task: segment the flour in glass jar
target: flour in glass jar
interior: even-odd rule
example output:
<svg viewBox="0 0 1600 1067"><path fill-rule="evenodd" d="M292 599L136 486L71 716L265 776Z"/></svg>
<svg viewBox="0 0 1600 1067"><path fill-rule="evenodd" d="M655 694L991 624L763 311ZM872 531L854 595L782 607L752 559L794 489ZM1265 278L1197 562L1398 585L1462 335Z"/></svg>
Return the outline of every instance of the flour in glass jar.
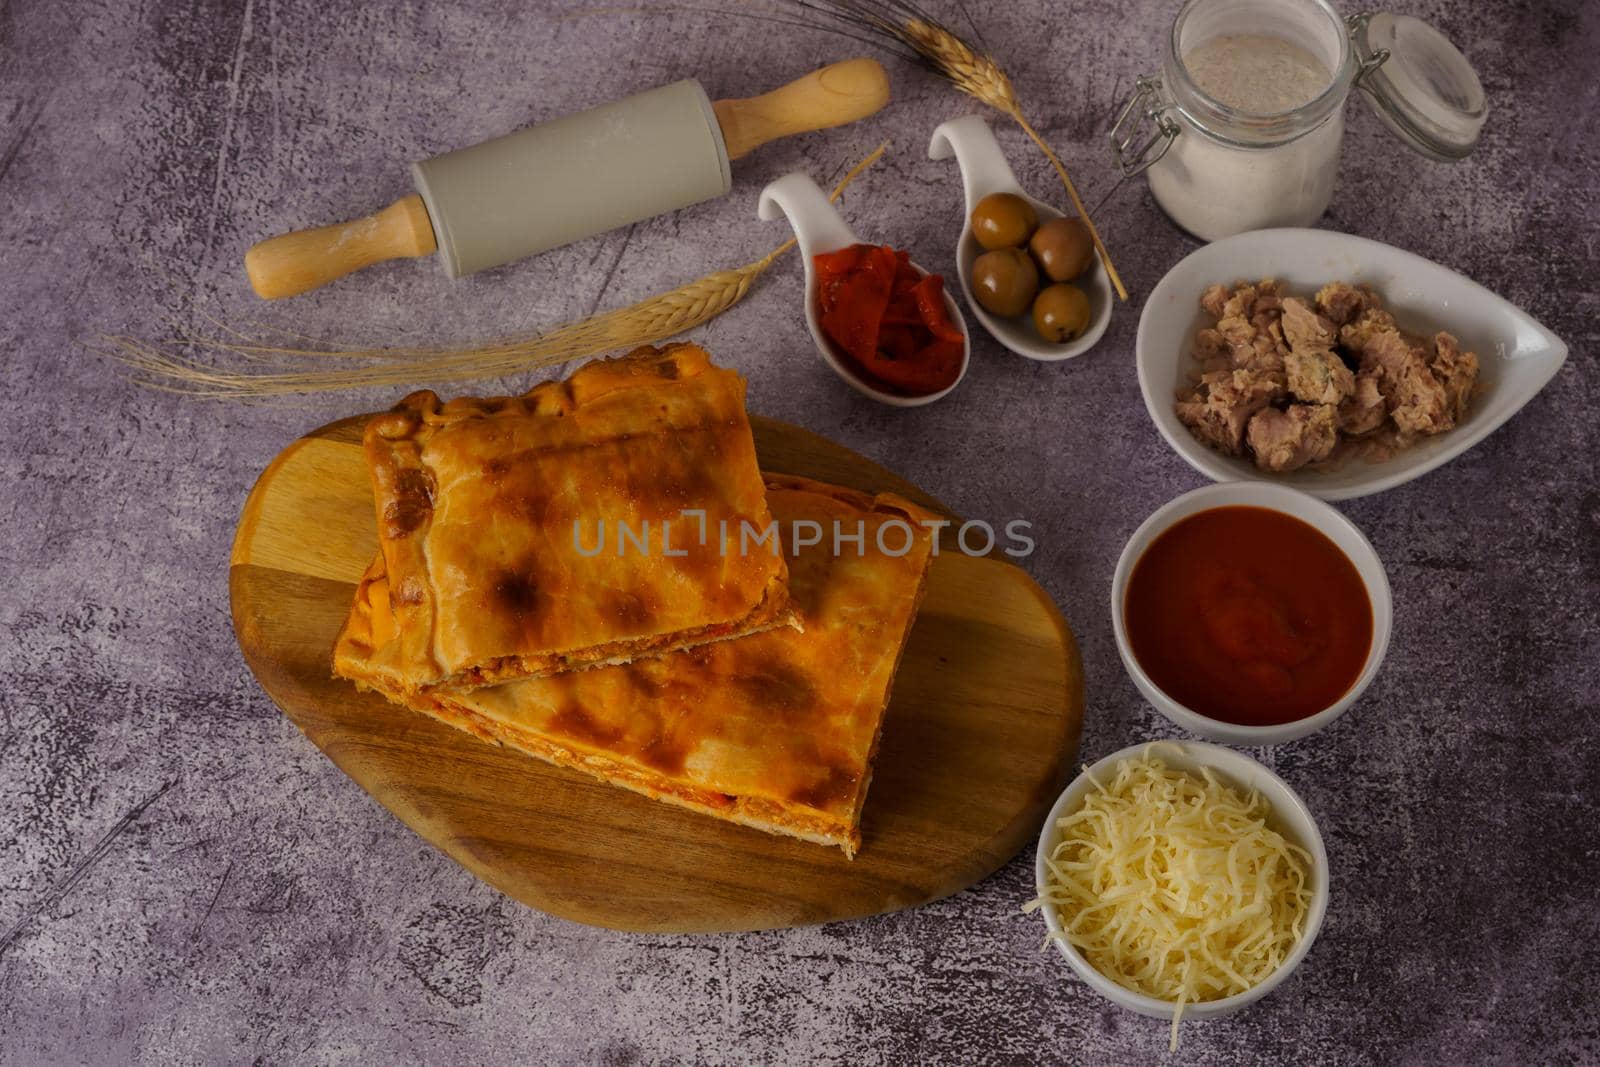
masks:
<svg viewBox="0 0 1600 1067"><path fill-rule="evenodd" d="M1234 35L1214 37L1184 54L1183 64L1196 86L1212 98L1232 109L1258 115L1280 114L1305 105L1325 89L1332 79L1328 70L1309 52L1280 38L1257 35Z"/></svg>
<svg viewBox="0 0 1600 1067"><path fill-rule="evenodd" d="M1343 128L1341 107L1307 127L1290 122L1280 141L1230 139L1236 132L1222 121L1218 133L1192 120L1149 173L1150 188L1159 205L1183 228L1207 241L1257 228L1312 225L1331 201ZM1262 35L1242 34L1213 37L1183 54L1181 73L1196 91L1246 121L1282 122L1320 97L1335 80L1327 67L1312 53L1284 39Z"/></svg>

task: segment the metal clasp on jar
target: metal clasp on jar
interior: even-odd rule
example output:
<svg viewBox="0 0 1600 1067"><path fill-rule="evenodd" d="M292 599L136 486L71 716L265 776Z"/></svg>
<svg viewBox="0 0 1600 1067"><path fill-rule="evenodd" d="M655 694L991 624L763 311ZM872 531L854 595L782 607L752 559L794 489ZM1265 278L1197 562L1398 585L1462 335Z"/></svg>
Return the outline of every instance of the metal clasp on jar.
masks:
<svg viewBox="0 0 1600 1067"><path fill-rule="evenodd" d="M1366 78L1389 59L1391 54L1389 49L1380 48L1363 55L1362 44L1365 29L1372 16L1370 12L1362 12L1348 17L1345 21L1348 35L1352 43L1352 50L1356 58L1356 70L1352 80L1352 85L1370 92L1370 88L1363 84Z"/></svg>
<svg viewBox="0 0 1600 1067"><path fill-rule="evenodd" d="M1123 177L1133 177L1152 166L1164 156L1181 130L1179 124L1166 113L1168 105L1163 96L1161 78L1153 75L1143 75L1137 79L1134 93L1122 108L1109 135L1113 156ZM1152 127L1147 137L1141 132L1147 122Z"/></svg>

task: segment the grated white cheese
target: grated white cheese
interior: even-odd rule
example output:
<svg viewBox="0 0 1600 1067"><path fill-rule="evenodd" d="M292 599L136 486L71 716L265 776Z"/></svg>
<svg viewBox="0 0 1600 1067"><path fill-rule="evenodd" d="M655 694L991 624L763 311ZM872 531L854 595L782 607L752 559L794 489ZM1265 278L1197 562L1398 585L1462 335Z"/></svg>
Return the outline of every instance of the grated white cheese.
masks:
<svg viewBox="0 0 1600 1067"><path fill-rule="evenodd" d="M1023 908L1029 912L1047 903L1056 908L1066 940L1100 972L1124 988L1175 1004L1170 1048L1178 1048L1178 1024L1186 1004L1219 999L1246 991L1272 975L1302 939L1311 900L1310 854L1267 826L1271 805L1254 789L1245 797L1205 769L1198 775L1170 768L1147 750L1137 758L1120 761L1110 784L1098 783L1079 809L1057 820L1060 839L1047 862L1049 874L1044 895Z"/></svg>

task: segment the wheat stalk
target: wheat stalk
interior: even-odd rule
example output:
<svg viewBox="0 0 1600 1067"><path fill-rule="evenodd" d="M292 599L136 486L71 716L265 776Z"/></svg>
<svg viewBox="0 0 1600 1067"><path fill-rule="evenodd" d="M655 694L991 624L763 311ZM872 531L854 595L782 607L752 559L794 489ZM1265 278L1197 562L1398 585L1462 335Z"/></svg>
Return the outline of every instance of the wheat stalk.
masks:
<svg viewBox="0 0 1600 1067"><path fill-rule="evenodd" d="M792 238L764 256L736 268L713 272L668 292L531 335L506 339L464 349L438 346L368 349L333 346L310 348L279 345L247 336L215 318L205 316L218 335L207 335L179 326L170 340L153 342L121 334L100 339L113 358L131 368L141 386L198 397L249 399L361 387L408 385L421 381L456 382L499 377L608 352L654 343L691 330L737 305L766 271L796 244ZM879 160L888 146L883 144L852 168L829 194L835 201L863 171ZM279 369L245 371L217 365L201 357L202 353L220 354ZM329 358L367 364L324 369ZM322 367L306 368L306 362L322 363Z"/></svg>
<svg viewBox="0 0 1600 1067"><path fill-rule="evenodd" d="M1083 219L1098 256L1120 298L1125 301L1129 296L1106 246L1062 162L1026 118L1013 83L991 54L973 47L959 35L906 0L790 0L803 9L823 14L856 30L863 30L885 40L886 44L950 81L957 89L1009 116L1043 153L1059 177L1079 217Z"/></svg>
<svg viewBox="0 0 1600 1067"><path fill-rule="evenodd" d="M904 37L919 56L954 84L956 88L1009 115L1020 115L1020 102L1010 78L990 55L978 52L952 31L937 22L921 17L910 17L903 22Z"/></svg>

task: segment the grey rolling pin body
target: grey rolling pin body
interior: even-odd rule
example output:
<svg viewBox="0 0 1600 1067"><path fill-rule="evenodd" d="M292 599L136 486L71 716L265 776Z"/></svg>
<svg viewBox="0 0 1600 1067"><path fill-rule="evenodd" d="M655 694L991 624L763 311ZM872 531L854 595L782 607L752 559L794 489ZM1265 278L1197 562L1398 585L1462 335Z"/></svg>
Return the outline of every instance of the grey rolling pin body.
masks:
<svg viewBox="0 0 1600 1067"><path fill-rule="evenodd" d="M729 161L723 135L706 92L691 78L412 165L414 184L426 204L446 272L452 279L726 194L732 186Z"/></svg>

